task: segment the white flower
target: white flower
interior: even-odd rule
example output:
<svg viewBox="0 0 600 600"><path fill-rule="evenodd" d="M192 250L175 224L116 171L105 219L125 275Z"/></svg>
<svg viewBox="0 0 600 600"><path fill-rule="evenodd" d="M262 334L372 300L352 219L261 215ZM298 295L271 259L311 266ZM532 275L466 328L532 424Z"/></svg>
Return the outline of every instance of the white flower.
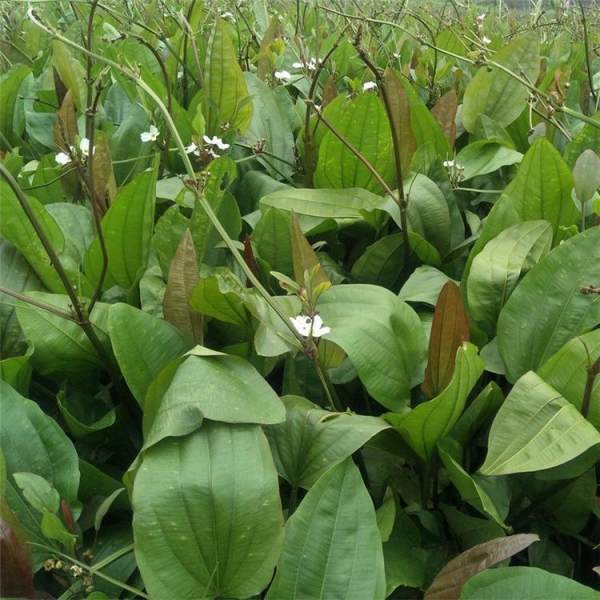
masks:
<svg viewBox="0 0 600 600"><path fill-rule="evenodd" d="M153 125L151 125L148 131L140 133L140 138L142 142L146 143L147 142L151 142L156 141L159 135L159 129Z"/></svg>
<svg viewBox="0 0 600 600"><path fill-rule="evenodd" d="M274 75L276 79L285 83L289 82L291 78L291 74L288 71L284 70L282 71L275 71Z"/></svg>
<svg viewBox="0 0 600 600"><path fill-rule="evenodd" d="M226 19L230 19L231 21L235 21L234 15L230 12L229 11L221 13L221 18Z"/></svg>
<svg viewBox="0 0 600 600"><path fill-rule="evenodd" d="M375 89L377 88L377 86L376 82L372 81L368 81L363 84L363 92Z"/></svg>
<svg viewBox="0 0 600 600"><path fill-rule="evenodd" d="M204 142L209 145L215 146L221 150L226 150L231 146L223 141L220 137L214 136L211 138L205 135L203 137Z"/></svg>
<svg viewBox="0 0 600 600"><path fill-rule="evenodd" d="M484 37L481 39L482 44L485 46L489 45L491 43L491 39L486 36L482 36Z"/></svg>
<svg viewBox="0 0 600 600"><path fill-rule="evenodd" d="M90 141L89 139L85 137L81 139L79 147L81 153L84 158L89 156L90 148ZM95 146L93 149L93 153L95 153Z"/></svg>
<svg viewBox="0 0 600 600"><path fill-rule="evenodd" d="M294 62L292 65L293 68L298 69L302 69L307 68L310 72L316 70L319 60L314 57L311 57L307 62Z"/></svg>
<svg viewBox="0 0 600 600"><path fill-rule="evenodd" d="M446 160L444 161L443 162L443 166L446 168L450 168L454 167L454 163L455 164L453 160Z"/></svg>
<svg viewBox="0 0 600 600"><path fill-rule="evenodd" d="M306 337L311 336L317 338L323 335L330 333L330 328L323 325L322 318L318 315L316 315L312 318L306 315L299 315L290 319L290 320L299 334Z"/></svg>
<svg viewBox="0 0 600 600"><path fill-rule="evenodd" d="M70 156L66 153L64 152L60 152L55 155L55 160L58 165L63 166L68 164L72 161L71 160Z"/></svg>
<svg viewBox="0 0 600 600"><path fill-rule="evenodd" d="M483 23L484 20L486 16L486 13L482 13L476 17L476 21L480 24Z"/></svg>
<svg viewBox="0 0 600 600"><path fill-rule="evenodd" d="M189 154L193 154L199 157L200 153L200 152L197 145L193 142L190 145L185 148L186 153Z"/></svg>

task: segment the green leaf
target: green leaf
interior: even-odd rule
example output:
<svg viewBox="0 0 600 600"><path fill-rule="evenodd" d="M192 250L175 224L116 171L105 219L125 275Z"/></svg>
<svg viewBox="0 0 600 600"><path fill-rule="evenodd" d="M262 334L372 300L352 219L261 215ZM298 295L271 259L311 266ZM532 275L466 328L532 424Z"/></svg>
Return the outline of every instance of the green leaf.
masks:
<svg viewBox="0 0 600 600"><path fill-rule="evenodd" d="M180 356L189 348L189 344L183 337L180 332L167 322L126 304L119 303L110 307L108 327L113 351L127 384L140 406L144 406L146 393L152 381L170 361Z"/></svg>
<svg viewBox="0 0 600 600"><path fill-rule="evenodd" d="M596 191L600 186L600 158L593 150L589 149L583 152L578 158L573 169L573 175L574 187L577 198L582 203L589 201L594 195Z"/></svg>
<svg viewBox="0 0 600 600"><path fill-rule="evenodd" d="M224 268L217 268L214 274L209 277L203 277L194 288L190 301L190 306L200 314L209 316L224 322L243 325L248 323L248 316L243 304L241 284L230 271Z"/></svg>
<svg viewBox="0 0 600 600"><path fill-rule="evenodd" d="M278 489L277 475L266 440L259 426L235 425L206 421L199 430L185 437L164 440L146 452L136 477L133 491L135 551L138 564L149 595L157 600L177 598L247 598L260 593L269 584L283 539L283 519Z"/></svg>
<svg viewBox="0 0 600 600"><path fill-rule="evenodd" d="M359 188L337 189L311 189L283 188L261 197L260 201L261 207L273 207L297 213L299 216L304 215L318 218L317 224L326 219L334 219L341 226L364 220L371 224L375 223L376 215L372 215L373 211L378 210L386 212L400 227L400 215L398 207L391 198L378 196L364 189Z"/></svg>
<svg viewBox="0 0 600 600"><path fill-rule="evenodd" d="M503 127L513 122L523 112L529 93L528 88L506 72L495 67L483 65L467 86L464 94L462 118L465 129L470 132L475 131L479 115L486 115ZM537 32L532 31L516 38L493 55L493 61L521 77L525 77L530 81L535 82L539 71L539 48Z"/></svg>
<svg viewBox="0 0 600 600"><path fill-rule="evenodd" d="M407 214L410 228L436 247L442 256L450 250L451 219L447 201L440 189L432 180L421 174L418 174L404 184L408 198L408 207Z"/></svg>
<svg viewBox="0 0 600 600"><path fill-rule="evenodd" d="M451 560L438 574L425 594L424 600L458 600L464 597L461 593L463 587L473 575L514 555L523 550L540 539L536 534L518 534L494 539L473 547Z"/></svg>
<svg viewBox="0 0 600 600"><path fill-rule="evenodd" d="M318 310L326 326L332 329L325 337L340 346L348 355L367 391L381 404L392 410L397 410L409 403L410 389L422 381L426 351L426 342L417 314L407 305L386 289L370 285L355 284L335 286L326 291L319 299Z"/></svg>
<svg viewBox="0 0 600 600"><path fill-rule="evenodd" d="M438 441L448 434L458 419L464 408L467 398L483 371L483 361L478 357L476 347L466 341L459 348L456 355L456 362L453 376L448 385L438 396L431 400L420 404L408 413L399 415L388 413L386 418L401 434L417 454L424 460L428 462L432 460Z"/></svg>
<svg viewBox="0 0 600 600"><path fill-rule="evenodd" d="M497 475L535 471L555 467L575 458L593 446L600 444L600 433L580 415L576 408L533 372L528 372L517 381L496 415L489 434L488 451L485 461L479 472L484 475Z"/></svg>
<svg viewBox="0 0 600 600"><path fill-rule="evenodd" d="M31 291L43 289L43 285L39 280L28 263L17 249L5 239L0 239L0 263L2 267L0 271L0 285L21 294ZM0 355L7 357L15 356L26 351L26 344L20 327L17 321L15 307L17 303L15 299L0 293Z"/></svg>
<svg viewBox="0 0 600 600"><path fill-rule="evenodd" d="M16 64L0 77L0 87L2 90L0 97L0 150L10 150L12 145L18 145L20 138L20 133L16 127L15 110L17 103L17 97L21 84L30 72L30 68L23 64Z"/></svg>
<svg viewBox="0 0 600 600"><path fill-rule="evenodd" d="M294 396L286 396L281 398L287 409L286 422L265 428L270 443L275 463L280 474L293 486L308 489L328 470L348 457L376 435L390 426L379 418L352 414L337 414L321 409L307 400Z"/></svg>
<svg viewBox="0 0 600 600"><path fill-rule="evenodd" d="M57 515L44 509L42 514L41 525L41 531L46 538L58 541L66 549L69 554L73 554L75 546L76 536L70 533Z"/></svg>
<svg viewBox="0 0 600 600"><path fill-rule="evenodd" d="M392 185L395 176L391 133L386 113L382 103L377 94L364 92L353 99L346 101L342 109L328 119L337 132L369 161L388 185ZM329 129L323 137L319 147L318 160L314 179L316 187L325 188L362 188L377 193L384 193L383 188L370 171Z"/></svg>
<svg viewBox="0 0 600 600"><path fill-rule="evenodd" d="M497 171L501 167L515 164L521 161L523 157L521 153L498 143L487 140L477 140L464 147L456 156L455 162L464 168L462 174L465 181L476 176L487 174Z"/></svg>
<svg viewBox="0 0 600 600"><path fill-rule="evenodd" d="M499 351L507 370L509 380L513 382L528 370L535 370L572 338L591 329L600 322L600 295L582 293L581 289L595 281L600 281L600 262L593 259L600 245L600 227L595 227L569 239L562 243L533 268L516 288L500 313L497 326ZM540 307L544 310L532 311L532 307Z"/></svg>
<svg viewBox="0 0 600 600"><path fill-rule="evenodd" d="M83 66L74 58L65 44L59 40L52 40L52 64L65 87L70 91L74 103L77 108L81 109L85 106L83 98L85 91L85 72Z"/></svg>
<svg viewBox="0 0 600 600"><path fill-rule="evenodd" d="M41 513L45 510L55 513L59 510L60 498L58 491L44 478L34 473L22 472L18 473L13 473L13 478L17 485L22 491L23 495L32 507Z"/></svg>
<svg viewBox="0 0 600 600"><path fill-rule="evenodd" d="M403 285L399 293L399 298L406 302L424 303L433 306L437 304L439 295L445 284L449 281L453 281L446 274L432 266L425 265L415 269Z"/></svg>
<svg viewBox="0 0 600 600"><path fill-rule="evenodd" d="M34 270L44 284L51 290L57 292L64 292L64 287L51 263L50 258L12 190L3 179L0 183L0 234L15 246L21 253ZM46 238L52 247L59 256L65 248L65 240L59 226L43 205L34 198L28 197L27 201Z"/></svg>
<svg viewBox="0 0 600 600"><path fill-rule="evenodd" d="M222 126L227 123L232 130L238 130L243 133L250 123L253 110L244 76L237 62L237 55L223 19L217 18L211 35L207 43L206 53L204 91L206 104L205 113L207 128L210 134L219 134Z"/></svg>
<svg viewBox="0 0 600 600"><path fill-rule="evenodd" d="M452 437L446 437L438 443L438 449L441 460L445 467L449 479L459 492L462 499L484 515L492 519L502 527L507 528L504 522L508 512L510 501L510 491L507 480L501 477L491 478L475 475L470 475L462 466L462 448Z"/></svg>
<svg viewBox="0 0 600 600"><path fill-rule="evenodd" d="M159 404L145 405L144 429L147 433L145 447L149 447L166 437L186 435L198 428L204 419L234 423L274 424L285 420L285 408L273 390L251 364L242 358L211 351L207 354L204 348L197 346L180 364L162 398L158 398Z"/></svg>
<svg viewBox="0 0 600 600"><path fill-rule="evenodd" d="M16 310L17 318L24 333L34 350L31 360L36 370L41 374L68 375L81 377L83 373L90 373L106 366L80 326L44 309L19 301ZM110 355L110 344L107 333L108 326L107 322L109 305L97 302L89 318L101 344ZM71 301L68 296L41 292L31 292L27 295L33 299L58 308L64 312L70 312Z"/></svg>
<svg viewBox="0 0 600 600"><path fill-rule="evenodd" d="M40 523L20 495L12 481L12 473L29 472L44 478L57 490L60 496L72 507L78 507L77 494L80 477L76 449L56 422L45 414L36 403L23 397L7 384L0 379L0 447L6 463L6 470L9 475L6 497L10 508L14 511L27 533L28 540L47 544L40 529ZM49 557L47 551L32 547L32 552L35 566L39 567L44 559Z"/></svg>
<svg viewBox="0 0 600 600"><path fill-rule="evenodd" d="M119 191L102 220L102 227L108 254L108 270L103 286L105 290L115 285L128 289L136 283L147 265L154 222L155 192L158 164L156 161L153 167L139 174ZM96 238L87 251L84 262L86 274L93 283L99 280L102 265L102 255L99 241Z"/></svg>
<svg viewBox="0 0 600 600"><path fill-rule="evenodd" d="M272 177L290 177L295 171L294 137L288 120L276 98L274 90L270 88L252 73L246 72L245 79L249 93L252 98L253 109L251 123L241 141L253 147L258 143L262 144L262 149L274 156L258 154L257 159Z"/></svg>
<svg viewBox="0 0 600 600"><path fill-rule="evenodd" d="M571 579L533 567L506 567L487 570L476 575L466 583L459 600L504 600L517 597L521 600L536 600L540 598L559 598L563 600L597 600L598 592Z"/></svg>
<svg viewBox="0 0 600 600"><path fill-rule="evenodd" d="M473 260L467 282L467 294L470 316L489 333L493 332L501 309L517 284L520 276L532 268L544 256L550 251L552 240L552 227L548 221L539 220L520 223L507 228L486 244L484 248Z"/></svg>
<svg viewBox="0 0 600 600"><path fill-rule="evenodd" d="M600 356L600 328L574 338L568 342L557 352L546 361L537 371L538 375L556 390L580 411L585 391L586 382L588 378L588 369ZM589 409L587 420L600 430L600 377L596 377L593 384Z"/></svg>
<svg viewBox="0 0 600 600"><path fill-rule="evenodd" d="M324 474L309 491L296 511L287 522L285 542L274 580L266 596L267 600L285 599L296 600L311 598L340 598L359 599L384 597L381 584L384 580L382 547L374 507L356 466L348 459Z"/></svg>
<svg viewBox="0 0 600 600"><path fill-rule="evenodd" d="M290 212L276 208L266 208L255 227L252 237L258 256L267 262L271 269L289 276L293 276L293 263L290 239L291 229L291 217Z"/></svg>

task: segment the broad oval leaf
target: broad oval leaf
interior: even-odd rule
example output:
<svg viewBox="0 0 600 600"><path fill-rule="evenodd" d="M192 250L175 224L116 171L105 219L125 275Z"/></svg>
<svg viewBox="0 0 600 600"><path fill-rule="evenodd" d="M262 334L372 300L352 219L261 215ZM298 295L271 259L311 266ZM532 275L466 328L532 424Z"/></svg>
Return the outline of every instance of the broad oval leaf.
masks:
<svg viewBox="0 0 600 600"><path fill-rule="evenodd" d="M205 114L208 132L213 135L220 133L220 127L227 123L233 130L246 131L252 117L252 104L243 74L237 62L237 55L223 19L217 18L211 35L207 43L206 54L204 91L206 104L205 109Z"/></svg>
<svg viewBox="0 0 600 600"><path fill-rule="evenodd" d="M24 333L34 350L31 360L34 367L39 373L55 375L62 378L65 374L80 377L82 373L89 374L99 368L107 368L105 364L81 327L72 321L67 320L44 309L19 301L16 310L17 318ZM102 303L96 303L90 316L90 321L101 344L110 356L110 343L108 335L108 317L109 305ZM66 312L70 311L71 301L68 296L41 292L29 292L28 297Z"/></svg>
<svg viewBox="0 0 600 600"><path fill-rule="evenodd" d="M585 393L585 389L588 376L588 370L600 356L600 328L572 339L568 342L555 354L548 359L537 371L538 375L542 378L580 411ZM600 377L596 376L594 380L591 392L589 410L587 419L600 431Z"/></svg>
<svg viewBox="0 0 600 600"><path fill-rule="evenodd" d="M18 202L14 192L2 178L0 182L0 234L16 247L34 270L42 282L51 290L57 292L64 292L64 287L54 268L46 251L25 213ZM27 201L42 231L56 253L60 256L65 247L65 240L62 232L55 220L37 199L28 196Z"/></svg>
<svg viewBox="0 0 600 600"><path fill-rule="evenodd" d="M146 393L152 381L170 361L182 355L190 346L178 330L166 321L123 303L110 306L108 328L113 351L127 384L140 406L144 406Z"/></svg>
<svg viewBox="0 0 600 600"><path fill-rule="evenodd" d="M462 120L466 130L472 132L476 129L479 116L483 114L491 118L501 126L506 126L513 122L522 112L529 94L528 88L506 72L496 67L483 65L466 87L463 102ZM514 73L527 77L531 81L536 81L539 70L539 48L537 32L531 31L515 39L493 55L493 60Z"/></svg>
<svg viewBox="0 0 600 600"><path fill-rule="evenodd" d="M277 475L266 439L260 427L252 425L235 425L206 421L200 429L187 436L165 440L146 451L133 488L133 524L136 558L148 593L156 600L211 598L247 598L260 593L270 581L283 539L283 518L279 496Z"/></svg>
<svg viewBox="0 0 600 600"><path fill-rule="evenodd" d="M339 225L350 224L364 219L371 224L375 224L375 214L370 214L377 210L387 212L400 227L400 214L397 204L388 196L383 197L361 188L333 189L311 189L283 188L263 196L260 200L261 207L272 207L294 212L301 216L313 217L312 221L315 225L326 219L334 219Z"/></svg>
<svg viewBox="0 0 600 600"><path fill-rule="evenodd" d="M492 424L489 436L488 451L484 464L479 468L482 475L497 475L528 472L551 468L563 464L580 455L593 446L600 444L600 433L578 412L576 408L537 375L533 372L528 372L517 381L500 408Z"/></svg>
<svg viewBox="0 0 600 600"><path fill-rule="evenodd" d="M594 227L562 243L533 268L516 288L500 313L497 327L499 352L506 367L509 381L515 381L526 371L536 369L573 337L585 332L600 323L600 295L582 293L581 289L600 279L600 261L594 260L600 247L600 227ZM540 307L532 313L532 307Z"/></svg>
<svg viewBox="0 0 600 600"><path fill-rule="evenodd" d="M552 240L552 228L549 222L541 220L537 221L528 221L511 226L487 243L483 250L473 259L467 282L467 293L469 312L473 319L490 333L494 331L499 312L515 287L521 274L526 272L550 251Z"/></svg>
<svg viewBox="0 0 600 600"><path fill-rule="evenodd" d="M144 418L144 429L147 433L145 448L166 437L185 435L198 428L204 419L234 423L272 424L282 422L285 418L285 408L275 392L250 363L240 357L227 355L197 347L178 366L167 389L157 405L147 406Z"/></svg>
<svg viewBox="0 0 600 600"><path fill-rule="evenodd" d="M344 107L328 119L337 132L369 161L388 185L393 184L395 175L391 133L388 119L382 103L377 94L371 93L363 93L345 103ZM377 193L384 193L383 188L370 171L331 131L327 130L320 144L317 164L314 180L317 188L362 188Z"/></svg>
<svg viewBox="0 0 600 600"><path fill-rule="evenodd" d="M309 491L286 525L285 544L279 561L275 578L267 595L267 600L303 600L309 598L339 598L358 600L383 597L382 584L384 580L382 546L374 507L357 468L351 460L347 459L324 474Z"/></svg>
<svg viewBox="0 0 600 600"><path fill-rule="evenodd" d="M102 227L108 255L108 269L103 284L103 289L107 289L115 285L128 289L138 280L147 263L154 223L155 191L158 166L156 162L153 167L139 174L119 191L102 220ZM102 266L102 255L99 240L95 239L87 250L84 263L84 269L91 282L99 281Z"/></svg>
<svg viewBox="0 0 600 600"><path fill-rule="evenodd" d="M406 405L410 397L410 389L422 381L425 363L426 343L419 319L414 310L387 289L371 285L354 284L335 286L326 291L319 299L318 309L326 326L332 331L325 337L341 346L348 355L367 391L381 404L392 410L397 410Z"/></svg>
<svg viewBox="0 0 600 600"><path fill-rule="evenodd" d="M271 445L274 460L280 474L293 486L309 489L326 471L348 457L366 443L371 438L389 427L384 421L378 418L353 414L339 414L323 410L303 398L291 396L281 398L287 409L286 422L266 427L266 433Z"/></svg>
<svg viewBox="0 0 600 600"><path fill-rule="evenodd" d="M460 596L460 600L505 600L509 598L519 598L519 600L537 600L541 598L559 598L563 600L597 600L598 592L566 577L533 567L502 567L483 571L466 583Z"/></svg>

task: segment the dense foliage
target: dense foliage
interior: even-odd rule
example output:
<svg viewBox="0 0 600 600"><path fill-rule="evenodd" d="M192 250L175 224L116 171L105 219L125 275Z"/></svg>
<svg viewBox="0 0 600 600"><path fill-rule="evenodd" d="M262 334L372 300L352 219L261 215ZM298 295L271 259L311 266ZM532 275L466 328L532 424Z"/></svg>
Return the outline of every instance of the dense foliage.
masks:
<svg viewBox="0 0 600 600"><path fill-rule="evenodd" d="M265 598L269 600L424 598L428 600L598 599L600 523L597 482L600 436L600 13L593 3L535 2L514 11L500 1L487 9L446 3L253 1L218 5L200 0L55 1L34 3L2 2L0 56L0 332L0 544L2 598Z"/></svg>

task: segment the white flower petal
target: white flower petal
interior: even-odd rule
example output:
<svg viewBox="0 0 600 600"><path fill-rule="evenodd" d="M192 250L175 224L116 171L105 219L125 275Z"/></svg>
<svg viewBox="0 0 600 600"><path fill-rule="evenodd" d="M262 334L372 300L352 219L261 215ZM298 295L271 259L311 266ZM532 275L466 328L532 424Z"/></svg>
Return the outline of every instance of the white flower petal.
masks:
<svg viewBox="0 0 600 600"><path fill-rule="evenodd" d="M300 69L304 67L304 63L300 62L294 62L292 65L292 67L296 69Z"/></svg>
<svg viewBox="0 0 600 600"><path fill-rule="evenodd" d="M198 147L197 146L193 141L190 145L185 148L186 153L188 154L196 152L196 151Z"/></svg>
<svg viewBox="0 0 600 600"><path fill-rule="evenodd" d="M290 319L290 320L297 331L300 335L305 336L309 336L313 322L310 316L304 315L299 315Z"/></svg>
<svg viewBox="0 0 600 600"><path fill-rule="evenodd" d="M86 157L89 156L89 152L90 142L88 138L82 138L80 142L80 150L82 154L82 155Z"/></svg>
<svg viewBox="0 0 600 600"><path fill-rule="evenodd" d="M55 155L55 160L57 164L63 166L70 163L71 162L71 158L70 157L67 153L63 152L60 152Z"/></svg>
<svg viewBox="0 0 600 600"><path fill-rule="evenodd" d="M152 137L150 133L151 132L142 132L140 135L140 140L145 143L148 142L152 141Z"/></svg>
<svg viewBox="0 0 600 600"><path fill-rule="evenodd" d="M377 87L377 83L373 81L368 81L363 84L363 91L367 91L378 88Z"/></svg>
<svg viewBox="0 0 600 600"><path fill-rule="evenodd" d="M291 75L288 71L284 70L282 71L275 71L274 76L274 77L280 81L285 82L289 82L291 79Z"/></svg>

